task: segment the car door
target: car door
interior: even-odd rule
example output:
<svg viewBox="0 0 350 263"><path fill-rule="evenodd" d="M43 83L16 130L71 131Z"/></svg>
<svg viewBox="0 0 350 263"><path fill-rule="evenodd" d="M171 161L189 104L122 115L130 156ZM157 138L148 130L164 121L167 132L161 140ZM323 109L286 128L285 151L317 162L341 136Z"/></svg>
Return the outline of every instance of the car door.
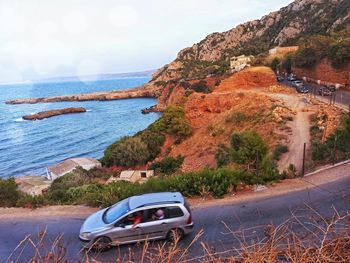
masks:
<svg viewBox="0 0 350 263"><path fill-rule="evenodd" d="M184 216L182 209L177 206L170 206L161 208L164 212L164 218L158 219L150 218L140 225L141 231L141 236L142 240L149 240L156 239L165 238L170 230L180 227L183 223L180 218ZM158 208L149 212L154 213Z"/></svg>
<svg viewBox="0 0 350 263"><path fill-rule="evenodd" d="M139 225L138 225L133 228L133 223L128 221L127 216L126 216L119 220L115 223L113 228L110 230L108 235L112 240L115 244L120 244L131 243L136 242L140 240L141 232Z"/></svg>
<svg viewBox="0 0 350 263"><path fill-rule="evenodd" d="M150 240L162 238L164 234L164 219L162 220L155 220L154 215L155 211L159 208L153 208L151 209L145 210L143 214L143 219L141 223L139 224L140 234L140 239L143 240Z"/></svg>

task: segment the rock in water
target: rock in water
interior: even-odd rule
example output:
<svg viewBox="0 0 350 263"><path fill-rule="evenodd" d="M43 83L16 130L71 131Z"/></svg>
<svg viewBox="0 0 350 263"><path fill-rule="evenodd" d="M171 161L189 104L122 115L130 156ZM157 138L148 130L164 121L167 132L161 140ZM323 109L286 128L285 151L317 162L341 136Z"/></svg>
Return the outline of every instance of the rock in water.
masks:
<svg viewBox="0 0 350 263"><path fill-rule="evenodd" d="M86 109L81 107L75 108L71 107L73 108L56 109L54 110L44 111L31 115L27 115L23 116L23 119L26 120L40 120L42 119L51 117L65 114L78 113L86 112Z"/></svg>

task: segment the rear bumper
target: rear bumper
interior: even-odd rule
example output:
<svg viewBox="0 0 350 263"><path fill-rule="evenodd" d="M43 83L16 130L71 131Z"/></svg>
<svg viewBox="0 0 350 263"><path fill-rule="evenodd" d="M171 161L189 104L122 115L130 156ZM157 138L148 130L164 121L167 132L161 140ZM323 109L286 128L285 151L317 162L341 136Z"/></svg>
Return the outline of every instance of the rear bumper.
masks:
<svg viewBox="0 0 350 263"><path fill-rule="evenodd" d="M188 234L192 232L194 228L194 223L192 223L190 224L185 226L184 229L184 234Z"/></svg>

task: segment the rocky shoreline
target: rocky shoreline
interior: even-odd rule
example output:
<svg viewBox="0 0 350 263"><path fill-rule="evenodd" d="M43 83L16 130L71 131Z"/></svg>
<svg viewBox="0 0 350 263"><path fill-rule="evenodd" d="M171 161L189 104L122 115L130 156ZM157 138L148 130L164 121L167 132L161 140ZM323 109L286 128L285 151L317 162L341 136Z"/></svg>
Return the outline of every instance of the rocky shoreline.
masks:
<svg viewBox="0 0 350 263"><path fill-rule="evenodd" d="M55 116L63 115L64 114L81 113L86 112L86 109L81 107L77 107L79 108L70 108L58 109L46 111L39 112L35 114L30 115L26 115L22 117L25 120L39 120L52 117Z"/></svg>
<svg viewBox="0 0 350 263"><path fill-rule="evenodd" d="M54 102L77 101L94 101L92 100L101 101L116 100L132 98L157 98L160 94L160 88L152 86L144 86L137 88L125 90L118 91L104 92L100 92L83 94L79 94L59 96L50 97L34 98L29 98L12 100L4 102L7 104L30 104L41 103Z"/></svg>
<svg viewBox="0 0 350 263"><path fill-rule="evenodd" d="M142 109L141 112L143 114L148 114L154 112L160 112L160 111L157 106L158 105L154 105L148 108Z"/></svg>

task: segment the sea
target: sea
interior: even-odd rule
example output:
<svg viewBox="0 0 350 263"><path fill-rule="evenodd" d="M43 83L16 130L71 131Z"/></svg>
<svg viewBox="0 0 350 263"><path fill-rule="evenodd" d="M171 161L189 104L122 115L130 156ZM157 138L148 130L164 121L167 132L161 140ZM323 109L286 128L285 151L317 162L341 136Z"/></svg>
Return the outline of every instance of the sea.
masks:
<svg viewBox="0 0 350 263"><path fill-rule="evenodd" d="M46 167L54 165L68 158L81 157L101 158L106 147L123 136L130 136L145 128L161 116L157 113L142 115L141 110L156 104L156 100L151 98L142 98L108 101L63 102L13 105L5 104L5 101L21 98L32 98L116 90L120 90L139 86L149 81L149 77L130 77L89 81L85 82L79 81L52 81L23 84L0 85L0 177L5 178L12 176L35 175L45 175ZM31 121L22 120L22 116L52 109L58 109L67 107L84 107L88 112L57 116L41 120Z"/></svg>

